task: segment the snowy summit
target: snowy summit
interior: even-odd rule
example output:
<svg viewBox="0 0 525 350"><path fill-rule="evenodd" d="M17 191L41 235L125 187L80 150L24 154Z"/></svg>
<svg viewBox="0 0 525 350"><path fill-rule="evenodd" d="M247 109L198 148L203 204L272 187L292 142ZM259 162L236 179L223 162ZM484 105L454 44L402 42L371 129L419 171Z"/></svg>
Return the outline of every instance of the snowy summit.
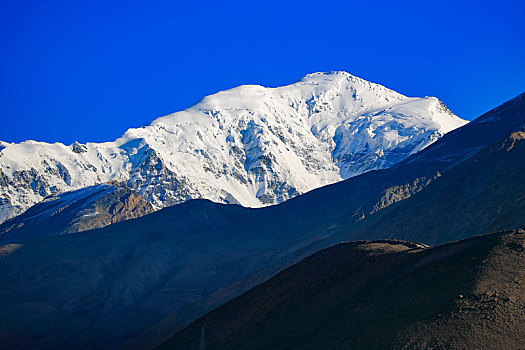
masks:
<svg viewBox="0 0 525 350"><path fill-rule="evenodd" d="M372 83L343 72L309 74L297 83L277 88L270 88L254 85L241 86L209 96L188 109L156 119L150 125L129 130L114 142L64 145L27 141L18 144L2 143L0 147L0 222L20 213L49 195L114 180L125 183L158 208L179 203L192 198L206 198L214 201L256 207L278 203L310 190L375 169L387 168L431 144L446 133L467 123L450 112L441 101L433 97L415 98L407 97L380 85Z"/></svg>

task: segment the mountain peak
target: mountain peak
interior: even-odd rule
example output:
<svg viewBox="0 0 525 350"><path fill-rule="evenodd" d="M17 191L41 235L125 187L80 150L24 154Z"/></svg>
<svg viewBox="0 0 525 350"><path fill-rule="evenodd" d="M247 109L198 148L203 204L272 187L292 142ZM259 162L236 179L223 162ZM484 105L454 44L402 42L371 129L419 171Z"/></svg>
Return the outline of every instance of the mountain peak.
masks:
<svg viewBox="0 0 525 350"><path fill-rule="evenodd" d="M334 84L347 89L350 87L354 87L358 89L376 91L381 94L386 94L399 99L407 97L397 92L379 84L374 83L353 75L345 71L330 71L328 72L317 72L308 74L300 80L300 83L307 84L318 84L324 86L329 86Z"/></svg>
<svg viewBox="0 0 525 350"><path fill-rule="evenodd" d="M361 79L345 71L328 71L324 72L320 71L321 72L316 72L310 73L306 75L302 78L302 80L307 79L328 79L337 77L349 79Z"/></svg>

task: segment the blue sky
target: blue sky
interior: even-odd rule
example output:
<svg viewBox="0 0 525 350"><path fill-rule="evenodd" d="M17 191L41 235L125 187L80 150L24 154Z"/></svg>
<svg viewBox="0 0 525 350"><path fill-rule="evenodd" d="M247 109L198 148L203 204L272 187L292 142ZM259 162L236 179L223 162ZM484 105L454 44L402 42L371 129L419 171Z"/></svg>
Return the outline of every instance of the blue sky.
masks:
<svg viewBox="0 0 525 350"><path fill-rule="evenodd" d="M409 96L437 96L460 117L471 119L525 90L525 1L323 1L160 1L62 1L2 0L0 7L0 140L17 142L27 139L51 142L108 141L115 139L128 128L147 124L156 117L188 107L206 95L242 84L277 86L292 83L306 74L317 71L345 70L357 76L386 86Z"/></svg>

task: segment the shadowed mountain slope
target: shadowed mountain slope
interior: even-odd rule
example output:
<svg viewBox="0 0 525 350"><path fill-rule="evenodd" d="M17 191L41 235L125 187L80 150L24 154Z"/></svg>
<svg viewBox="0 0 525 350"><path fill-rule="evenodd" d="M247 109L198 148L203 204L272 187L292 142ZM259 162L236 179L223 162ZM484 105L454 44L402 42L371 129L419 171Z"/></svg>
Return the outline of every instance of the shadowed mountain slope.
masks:
<svg viewBox="0 0 525 350"><path fill-rule="evenodd" d="M166 342L158 349L198 349L203 326L206 346L211 349L385 349L466 349L481 348L500 349L521 348L525 335L525 231L507 232L478 237L433 248L401 241L365 241L342 244L321 251L280 273L271 279L201 318Z"/></svg>
<svg viewBox="0 0 525 350"><path fill-rule="evenodd" d="M376 213L356 224L348 232L352 238L385 238L412 239L418 237L426 243L435 244L469 237L487 232L493 232L525 226L525 148L525 132L514 132L502 141L484 149L462 162L458 163L428 185L425 189L409 198Z"/></svg>
<svg viewBox="0 0 525 350"><path fill-rule="evenodd" d="M198 303L218 284L237 279L242 272L234 265L240 260L248 260L251 253L241 251L238 255L222 254L213 247L223 247L220 241L226 238L224 234L215 237L211 234L231 225L244 215L246 209L239 206L221 205L202 200L196 200L136 219L118 223L102 229L26 242L22 245L8 245L0 248L0 276L0 312L3 316L0 320L0 347L5 349L20 348L86 348L99 346L116 348L123 339L139 333L154 323L188 304ZM202 266L214 266L211 270ZM246 264L245 269L254 268ZM261 263L254 259L253 264Z"/></svg>

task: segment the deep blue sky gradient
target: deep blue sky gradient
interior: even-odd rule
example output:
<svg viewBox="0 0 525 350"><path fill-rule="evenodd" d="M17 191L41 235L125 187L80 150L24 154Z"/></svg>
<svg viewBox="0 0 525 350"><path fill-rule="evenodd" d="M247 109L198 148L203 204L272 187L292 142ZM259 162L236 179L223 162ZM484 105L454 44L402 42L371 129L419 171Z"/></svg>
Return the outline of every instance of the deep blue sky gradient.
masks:
<svg viewBox="0 0 525 350"><path fill-rule="evenodd" d="M436 95L460 117L471 119L525 90L525 0L474 1L284 1L113 1L1 0L0 8L0 140L17 142L27 139L51 142L109 141L118 137L128 128L147 124L156 117L188 107L206 95L242 84L259 84L272 87L292 83L306 74L317 71L343 70L410 96Z"/></svg>

